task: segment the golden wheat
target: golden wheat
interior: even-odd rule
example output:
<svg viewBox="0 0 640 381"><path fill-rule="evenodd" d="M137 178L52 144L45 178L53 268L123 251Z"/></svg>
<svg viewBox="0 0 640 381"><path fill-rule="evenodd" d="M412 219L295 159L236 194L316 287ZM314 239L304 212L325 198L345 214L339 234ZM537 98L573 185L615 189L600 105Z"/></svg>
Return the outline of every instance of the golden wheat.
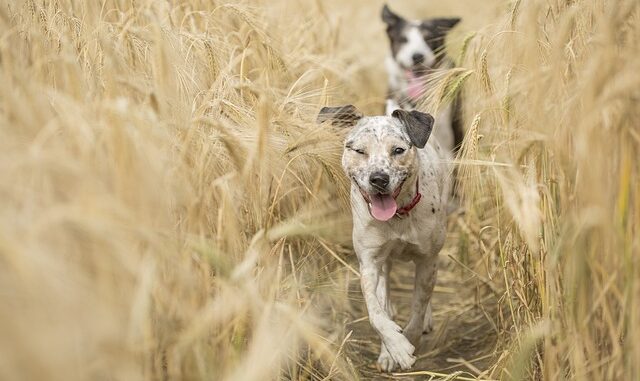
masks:
<svg viewBox="0 0 640 381"><path fill-rule="evenodd" d="M381 114L386 88L382 62L387 48L383 26L377 21L382 2L196 1L144 1L0 0L0 294L0 378L8 380L166 380L359 379L377 375L373 365L378 344L368 335L357 284L358 271L350 247L348 184L340 167L342 130L318 126L313 121L322 105L353 103L368 114ZM460 1L432 4L401 2L391 4L402 14L463 16L464 22L449 38L449 56L459 58L459 68L433 74L423 108L432 112L462 92L467 135L457 159L464 212L451 217L451 230L438 291L449 300L435 309L438 325L422 358L433 364L412 374L388 376L452 379L637 379L640 375L640 294L638 261L640 212L638 178L640 150L640 5L634 0L476 2ZM393 281L403 290L408 283L400 276Z"/></svg>

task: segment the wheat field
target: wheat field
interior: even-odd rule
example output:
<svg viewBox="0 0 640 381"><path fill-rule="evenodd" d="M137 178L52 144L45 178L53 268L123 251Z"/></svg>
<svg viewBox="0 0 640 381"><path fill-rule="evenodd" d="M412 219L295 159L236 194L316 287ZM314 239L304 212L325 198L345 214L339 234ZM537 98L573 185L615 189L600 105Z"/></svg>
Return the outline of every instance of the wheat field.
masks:
<svg viewBox="0 0 640 381"><path fill-rule="evenodd" d="M379 345L367 324L357 280L359 267L351 249L348 183L340 166L343 131L314 124L321 106L352 103L369 115L381 114L387 85L383 62L388 46L379 15L382 1L286 1L0 0L0 380L282 380L431 379L640 380L640 163L640 3L636 0L390 1L391 8L414 17L459 16L464 20L449 36L446 49L459 68L434 74L420 109L431 112L460 94L466 135L456 162L461 208L451 217L435 298L436 331L412 373L379 374L374 365ZM393 281L401 301L410 285L401 268Z"/></svg>

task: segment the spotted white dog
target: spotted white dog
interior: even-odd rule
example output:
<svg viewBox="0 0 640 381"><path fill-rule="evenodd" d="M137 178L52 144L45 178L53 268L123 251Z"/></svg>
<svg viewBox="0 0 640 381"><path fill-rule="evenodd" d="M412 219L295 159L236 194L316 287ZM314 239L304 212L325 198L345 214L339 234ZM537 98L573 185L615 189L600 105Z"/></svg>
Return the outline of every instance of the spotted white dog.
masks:
<svg viewBox="0 0 640 381"><path fill-rule="evenodd" d="M352 127L345 140L342 162L343 168L351 180L351 203L353 219L353 243L360 265L362 291L366 302L370 322L381 338L382 342L378 363L380 370L391 371L398 365L403 369L409 369L415 362L414 351L422 334L432 330L430 302L436 279L437 267L437 255L444 243L446 232L446 208L450 184L449 164L451 157L449 151L441 147L438 141L430 137L434 121L431 115L416 111L395 110L391 116L364 117L353 105L338 107L325 107L319 113L318 122L329 121L335 125ZM410 319L404 329L394 322L392 307L389 297L389 276L392 258L415 262L415 285Z"/></svg>
<svg viewBox="0 0 640 381"><path fill-rule="evenodd" d="M390 44L390 52L385 61L389 84L386 109L386 114L390 115L395 110L399 108L410 110L414 108L426 90L425 75L434 70L452 68L454 63L444 54L444 45L446 34L461 20L457 18L437 18L422 20L408 20L394 13L385 5L382 11L382 19L387 26L386 30ZM435 123L434 134L444 148L453 151L462 141L462 131L457 110L458 102L444 107L435 115Z"/></svg>

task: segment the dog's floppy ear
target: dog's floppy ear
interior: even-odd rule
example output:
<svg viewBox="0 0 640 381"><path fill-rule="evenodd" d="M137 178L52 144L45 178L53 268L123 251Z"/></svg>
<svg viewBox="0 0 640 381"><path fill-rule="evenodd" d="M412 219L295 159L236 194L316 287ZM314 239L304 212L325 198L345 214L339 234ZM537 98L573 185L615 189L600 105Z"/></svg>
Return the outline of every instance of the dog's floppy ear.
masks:
<svg viewBox="0 0 640 381"><path fill-rule="evenodd" d="M354 105L343 105L345 106L331 107L323 107L320 111L317 118L317 123L322 123L328 121L330 121L332 125L346 127L352 127L364 116Z"/></svg>
<svg viewBox="0 0 640 381"><path fill-rule="evenodd" d="M434 26L438 32L444 34L448 33L450 29L451 29L462 20L459 18L435 18L430 20L429 20L432 26Z"/></svg>
<svg viewBox="0 0 640 381"><path fill-rule="evenodd" d="M382 14L382 19L387 25L391 27L394 26L400 22L403 21L403 18L396 14L391 11L387 4L386 3L383 7Z"/></svg>
<svg viewBox="0 0 640 381"><path fill-rule="evenodd" d="M412 143L419 148L424 148L432 131L434 122L434 118L429 114L416 111L407 111L399 109L393 111L392 116L400 120L406 131Z"/></svg>

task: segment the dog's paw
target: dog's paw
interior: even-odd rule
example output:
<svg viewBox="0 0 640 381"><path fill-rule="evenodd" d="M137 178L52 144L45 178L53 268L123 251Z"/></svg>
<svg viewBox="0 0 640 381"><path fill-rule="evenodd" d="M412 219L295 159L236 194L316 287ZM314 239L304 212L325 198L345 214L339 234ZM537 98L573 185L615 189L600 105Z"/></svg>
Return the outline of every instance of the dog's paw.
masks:
<svg viewBox="0 0 640 381"><path fill-rule="evenodd" d="M417 359L413 355L415 348L403 334L399 332L394 332L389 334L387 340L385 340L385 345L388 352L393 361L399 365L401 369L406 370L410 369Z"/></svg>
<svg viewBox="0 0 640 381"><path fill-rule="evenodd" d="M378 358L377 363L377 367L379 371L384 372L390 372L394 370L396 366L395 362L389 353L384 344L382 344L381 348L381 352Z"/></svg>
<svg viewBox="0 0 640 381"><path fill-rule="evenodd" d="M423 334L427 334L433 331L433 321L431 304L429 303L425 314L423 326Z"/></svg>
<svg viewBox="0 0 640 381"><path fill-rule="evenodd" d="M410 369L413 364L415 363L416 359L413 355L415 348L407 338L403 335L401 327L391 320L386 319L372 321L374 327L378 327L382 339L387 350L393 361L399 365L404 370Z"/></svg>

